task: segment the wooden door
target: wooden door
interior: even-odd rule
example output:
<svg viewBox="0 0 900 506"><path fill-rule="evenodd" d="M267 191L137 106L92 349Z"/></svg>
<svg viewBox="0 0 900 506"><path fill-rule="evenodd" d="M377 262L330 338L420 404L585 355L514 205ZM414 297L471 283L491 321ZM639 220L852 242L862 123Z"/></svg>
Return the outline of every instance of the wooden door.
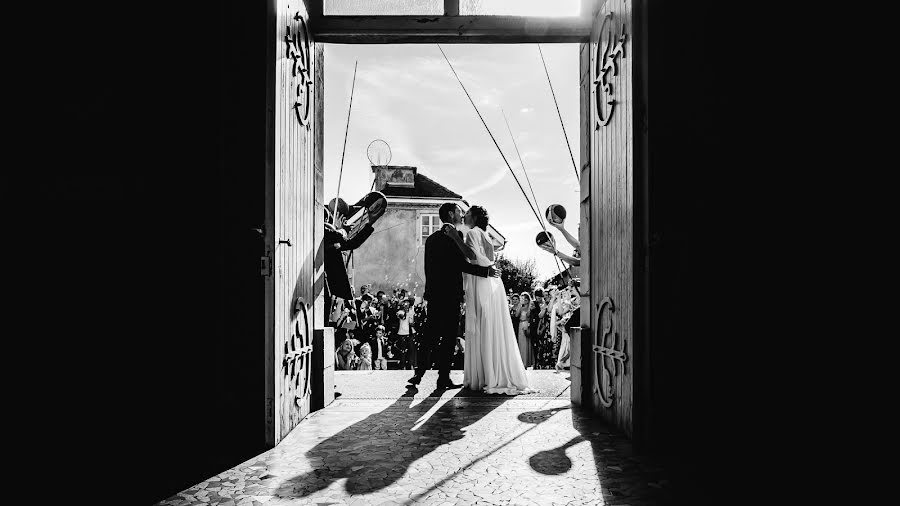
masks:
<svg viewBox="0 0 900 506"><path fill-rule="evenodd" d="M582 320L590 334L589 347L581 353L582 365L591 384L590 403L596 412L629 435L633 435L633 372L634 313L633 309L634 257L633 235L634 177L633 101L632 0L607 0L595 15L590 41L581 60L583 96L589 103L589 113L583 126L584 164L582 192L583 211L582 240L589 245L583 255L588 261L590 313L583 311Z"/></svg>
<svg viewBox="0 0 900 506"><path fill-rule="evenodd" d="M266 287L267 312L266 345L267 358L266 409L267 444L275 445L310 412L313 338L316 218L321 222L321 213L316 214L316 166L314 158L318 125L314 120L317 114L314 99L318 58L308 25L309 13L303 0L270 0L268 10L270 53L267 81L267 224L266 231L267 257L271 264Z"/></svg>

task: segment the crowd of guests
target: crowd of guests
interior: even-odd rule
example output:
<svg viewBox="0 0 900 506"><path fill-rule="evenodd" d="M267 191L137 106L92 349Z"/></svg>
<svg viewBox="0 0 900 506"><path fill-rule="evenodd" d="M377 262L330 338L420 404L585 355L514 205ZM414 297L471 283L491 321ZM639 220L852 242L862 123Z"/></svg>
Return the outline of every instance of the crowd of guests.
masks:
<svg viewBox="0 0 900 506"><path fill-rule="evenodd" d="M331 324L335 327L335 366L337 370L360 370L415 369L418 353L426 330L426 314L421 300L404 289L396 290L390 295L382 291L372 294L366 285L360 289L360 296L352 300L338 300L330 315ZM509 310L524 365L528 368L561 370L569 367L570 332L572 327L579 325L579 306L578 279L563 287L551 285L519 294L508 294ZM464 356L464 307L460 316L460 331L454 359L454 368L461 368Z"/></svg>
<svg viewBox="0 0 900 506"><path fill-rule="evenodd" d="M335 365L338 370L384 370L389 369L414 370L417 364L418 351L426 331L426 316L422 300L404 289L394 290L390 296L382 290L372 294L366 285L360 288L360 296L352 300L337 300L330 315L331 324L335 327L335 340L337 347L335 354Z"/></svg>
<svg viewBox="0 0 900 506"><path fill-rule="evenodd" d="M573 254L567 254L559 250L555 239L550 235L549 240L540 244L540 248L556 256L559 260L568 265L564 271L570 279L566 287L560 288L550 286L540 294L537 290L531 295L524 293L520 295L517 309L510 309L519 316L519 334L532 339L534 368L548 368L552 366L558 370L569 367L569 355L572 327L580 327L580 281L577 275L580 266L581 248L579 240L564 228L564 215L551 219L548 208L548 219L546 223L560 232L573 249ZM514 314L513 319L515 324L517 319Z"/></svg>
<svg viewBox="0 0 900 506"><path fill-rule="evenodd" d="M523 362L526 368L562 370L569 367L569 354L571 338L571 328L580 326L580 295L578 291L579 282L576 278L563 288L552 285L529 292L508 295L510 314L517 338Z"/></svg>

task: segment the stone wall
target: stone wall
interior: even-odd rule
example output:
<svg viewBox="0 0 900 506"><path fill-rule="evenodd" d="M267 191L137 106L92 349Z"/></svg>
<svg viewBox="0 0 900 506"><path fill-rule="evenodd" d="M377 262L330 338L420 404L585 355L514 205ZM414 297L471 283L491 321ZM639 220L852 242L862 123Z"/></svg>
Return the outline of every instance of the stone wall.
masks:
<svg viewBox="0 0 900 506"><path fill-rule="evenodd" d="M364 284L372 284L373 291L383 290L390 294L393 288L406 288L409 292L421 296L424 292L425 281L424 264L424 247L417 246L417 237L420 232L418 215L425 213L437 213L437 206L402 206L389 207L384 216L380 218L376 224L374 233L354 254L354 286L357 291Z"/></svg>

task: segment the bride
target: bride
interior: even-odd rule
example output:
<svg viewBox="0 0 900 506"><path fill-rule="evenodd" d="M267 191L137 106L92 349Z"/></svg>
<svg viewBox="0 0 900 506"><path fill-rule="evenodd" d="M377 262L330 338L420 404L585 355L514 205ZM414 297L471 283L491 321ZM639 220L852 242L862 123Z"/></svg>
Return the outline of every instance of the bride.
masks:
<svg viewBox="0 0 900 506"><path fill-rule="evenodd" d="M512 395L533 392L528 386L528 382L508 309L507 298L503 283L499 278L483 278L464 273L466 312L465 316L466 342L464 361L464 386L472 390L482 390L486 393ZM482 206L471 206L464 218L464 223L469 229L463 241L455 231L449 229L445 231L454 241L471 263L483 266L493 265L495 260L493 246L486 232L488 213Z"/></svg>

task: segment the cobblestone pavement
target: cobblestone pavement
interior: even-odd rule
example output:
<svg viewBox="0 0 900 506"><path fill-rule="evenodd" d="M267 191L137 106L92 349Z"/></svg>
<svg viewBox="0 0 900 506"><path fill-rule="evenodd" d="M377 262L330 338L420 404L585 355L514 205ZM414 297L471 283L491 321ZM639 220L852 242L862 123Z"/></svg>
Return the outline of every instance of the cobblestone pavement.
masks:
<svg viewBox="0 0 900 506"><path fill-rule="evenodd" d="M387 371L336 371L335 376L336 393L342 398L384 398L395 399L409 394L406 388L408 379L414 374L411 370L391 370ZM554 397L569 397L570 374L568 370L557 372L550 370L528 370L529 385L537 392L514 397L518 399ZM413 392L415 398L423 398L429 396L436 389L437 375L429 372L422 378L422 382L417 387L417 391ZM457 390L455 397L473 397L496 398L496 396L468 390ZM463 380L462 371L451 371L451 379L455 382L461 384Z"/></svg>
<svg viewBox="0 0 900 506"><path fill-rule="evenodd" d="M464 390L429 390L425 397L418 388L404 387L403 395L392 398L353 398L345 394L328 407L309 416L275 448L161 502L165 505L258 505L314 504L351 505L409 504L447 505L480 504L545 505L647 505L668 503L668 487L662 470L647 459L634 457L627 439L571 407L566 388L557 396L483 396ZM547 371L528 371L535 383L565 381L566 376ZM556 374L552 380L535 376Z"/></svg>

